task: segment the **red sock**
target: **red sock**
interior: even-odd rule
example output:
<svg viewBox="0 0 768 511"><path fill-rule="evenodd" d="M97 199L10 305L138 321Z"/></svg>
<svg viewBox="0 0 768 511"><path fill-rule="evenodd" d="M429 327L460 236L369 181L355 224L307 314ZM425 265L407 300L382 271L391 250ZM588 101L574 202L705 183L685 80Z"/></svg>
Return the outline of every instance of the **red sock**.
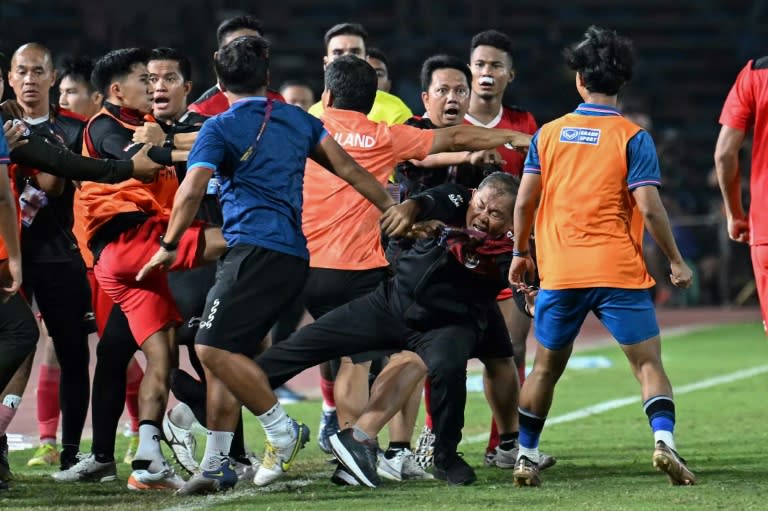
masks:
<svg viewBox="0 0 768 511"><path fill-rule="evenodd" d="M431 402L430 404L431 397L431 393L430 378L425 378L424 393L425 417L425 426L431 430L433 429L433 426L431 412Z"/></svg>
<svg viewBox="0 0 768 511"><path fill-rule="evenodd" d="M138 432L139 426L139 410L138 397L140 385L143 378L144 373L141 367L134 357L129 364L126 375L126 391L125 402L131 422L131 432Z"/></svg>
<svg viewBox="0 0 768 511"><path fill-rule="evenodd" d="M521 388L526 378L526 368L525 361L517 366L520 386Z"/></svg>
<svg viewBox="0 0 768 511"><path fill-rule="evenodd" d="M488 444L486 448L486 453L489 453L495 450L495 448L500 444L500 439L498 430L495 418L492 417L491 430L490 432Z"/></svg>
<svg viewBox="0 0 768 511"><path fill-rule="evenodd" d="M334 386L335 382L332 380L326 380L321 375L320 380L320 388L324 404L328 407L335 408L334 390Z"/></svg>
<svg viewBox="0 0 768 511"><path fill-rule="evenodd" d="M60 377L61 371L59 367L42 364L39 373L37 393L36 397L37 401L37 418L40 438L41 442L46 439L55 441L59 422L60 409L59 394Z"/></svg>

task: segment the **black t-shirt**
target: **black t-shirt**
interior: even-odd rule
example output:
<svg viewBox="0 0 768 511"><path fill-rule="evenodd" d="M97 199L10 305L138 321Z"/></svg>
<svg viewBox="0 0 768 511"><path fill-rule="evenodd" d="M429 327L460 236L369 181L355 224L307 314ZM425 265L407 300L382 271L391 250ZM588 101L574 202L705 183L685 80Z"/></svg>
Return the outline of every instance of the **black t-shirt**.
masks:
<svg viewBox="0 0 768 511"><path fill-rule="evenodd" d="M72 231L73 221L73 206L74 184L67 180L62 194L56 197L47 197L48 203L38 211L31 225L22 227L21 239L22 257L27 262L37 263L64 262L80 257L78 247ZM75 117L57 111L51 119L34 125L28 124L31 132L46 139L50 143L79 152L82 144L82 134L86 123ZM39 187L35 181L36 169L19 165L16 171L17 190L22 193L26 186Z"/></svg>

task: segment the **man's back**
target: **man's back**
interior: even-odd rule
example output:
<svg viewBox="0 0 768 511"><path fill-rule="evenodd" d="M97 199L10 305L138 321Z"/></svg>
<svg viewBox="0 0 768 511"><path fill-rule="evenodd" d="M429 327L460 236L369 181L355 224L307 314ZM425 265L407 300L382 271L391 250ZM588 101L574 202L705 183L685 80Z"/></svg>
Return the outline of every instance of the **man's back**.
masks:
<svg viewBox="0 0 768 511"><path fill-rule="evenodd" d="M536 234L539 272L544 289L603 287L640 289L652 286L653 281L645 269L641 247L643 223L630 192L632 188L656 179L648 168L637 169L635 149L629 142L641 132L640 128L625 119L614 109L583 104L577 110L545 125L539 132L531 155L526 163L525 172L541 173L542 193L536 224ZM655 152L651 155L644 152L642 158L655 160ZM658 165L650 165L658 174Z"/></svg>
<svg viewBox="0 0 768 511"><path fill-rule="evenodd" d="M356 270L376 268L387 265L380 242L379 211L348 184L312 161L307 161L304 189L303 227L310 253L310 267ZM428 154L433 142L434 132L400 125L389 126L369 120L364 114L355 111L329 108L320 117L326 128L334 138L360 165L368 170L382 185L386 184L396 163L408 159L423 159Z"/></svg>
<svg viewBox="0 0 768 511"><path fill-rule="evenodd" d="M188 162L188 173L198 166L213 168L220 183L220 197L224 219L223 233L229 247L241 243L255 245L301 257L307 258L306 244L301 231L302 188L306 158L326 135L321 123L296 107L261 97L254 97L237 101L225 112L205 122L190 154Z"/></svg>

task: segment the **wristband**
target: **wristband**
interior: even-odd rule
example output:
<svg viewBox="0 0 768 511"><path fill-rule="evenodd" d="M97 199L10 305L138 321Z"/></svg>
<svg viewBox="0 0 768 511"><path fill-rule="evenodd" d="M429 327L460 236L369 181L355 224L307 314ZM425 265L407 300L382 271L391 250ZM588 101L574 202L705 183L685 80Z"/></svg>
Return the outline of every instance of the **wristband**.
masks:
<svg viewBox="0 0 768 511"><path fill-rule="evenodd" d="M162 234L160 237L159 243L160 247L169 252L173 252L173 251L177 250L179 243L178 241L174 243L168 243L164 241L164 237Z"/></svg>
<svg viewBox="0 0 768 511"><path fill-rule="evenodd" d="M512 255L514 257L523 257L529 255L530 251L528 250L521 251L515 250L513 250Z"/></svg>

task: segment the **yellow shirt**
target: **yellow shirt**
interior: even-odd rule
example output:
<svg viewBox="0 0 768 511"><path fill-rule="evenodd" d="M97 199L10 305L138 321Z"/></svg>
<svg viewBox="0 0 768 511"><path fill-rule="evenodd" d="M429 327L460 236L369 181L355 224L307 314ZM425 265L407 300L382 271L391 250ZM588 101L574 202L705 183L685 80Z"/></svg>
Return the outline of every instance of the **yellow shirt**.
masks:
<svg viewBox="0 0 768 511"><path fill-rule="evenodd" d="M374 104L367 117L372 121L377 122L385 122L390 125L401 124L413 116L412 112L404 102L396 96L387 92L381 90L377 90ZM308 113L319 118L323 115L323 107L320 100L309 108Z"/></svg>

